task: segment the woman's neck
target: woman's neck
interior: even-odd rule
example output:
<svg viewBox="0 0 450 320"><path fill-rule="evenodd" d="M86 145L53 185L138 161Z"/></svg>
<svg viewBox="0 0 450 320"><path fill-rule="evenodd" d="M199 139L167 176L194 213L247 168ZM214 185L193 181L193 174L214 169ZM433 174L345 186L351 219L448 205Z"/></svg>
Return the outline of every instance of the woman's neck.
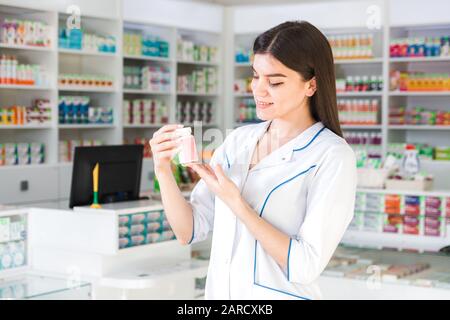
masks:
<svg viewBox="0 0 450 320"><path fill-rule="evenodd" d="M272 120L269 130L281 139L285 139L292 138L297 136L304 131L317 122L309 115L304 115L295 117L287 118L276 118Z"/></svg>

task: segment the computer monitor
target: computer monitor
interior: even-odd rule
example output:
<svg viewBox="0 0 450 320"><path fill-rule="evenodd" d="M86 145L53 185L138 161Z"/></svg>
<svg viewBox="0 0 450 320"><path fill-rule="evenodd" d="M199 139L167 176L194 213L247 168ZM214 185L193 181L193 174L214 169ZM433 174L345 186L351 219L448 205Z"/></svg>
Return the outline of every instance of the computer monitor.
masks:
<svg viewBox="0 0 450 320"><path fill-rule="evenodd" d="M91 205L93 200L93 170L96 164L99 163L98 198L100 203L109 203L114 202L138 200L139 196L143 153L143 145L119 145L115 146L104 146L76 147L75 150L69 207Z"/></svg>

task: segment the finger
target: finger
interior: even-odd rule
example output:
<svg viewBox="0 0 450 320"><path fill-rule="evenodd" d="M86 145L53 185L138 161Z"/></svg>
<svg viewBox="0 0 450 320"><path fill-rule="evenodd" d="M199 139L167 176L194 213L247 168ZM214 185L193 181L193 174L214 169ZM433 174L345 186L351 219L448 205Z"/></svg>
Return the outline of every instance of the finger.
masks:
<svg viewBox="0 0 450 320"><path fill-rule="evenodd" d="M167 141L174 140L180 137L180 135L173 131L171 132L166 132L156 136L151 140L151 144L154 145Z"/></svg>
<svg viewBox="0 0 450 320"><path fill-rule="evenodd" d="M217 181L217 180L214 174L213 174L202 165L196 164L192 164L192 168L198 173L201 178L205 180L205 182L210 182Z"/></svg>
<svg viewBox="0 0 450 320"><path fill-rule="evenodd" d="M158 144L151 147L151 149L153 153L170 150L178 148L179 143L178 142L178 141L171 140L169 141L163 142Z"/></svg>
<svg viewBox="0 0 450 320"><path fill-rule="evenodd" d="M167 159L165 158L171 159L177 154L177 150L175 149L176 150L171 150L160 152L154 155L156 157L160 159Z"/></svg>
<svg viewBox="0 0 450 320"><path fill-rule="evenodd" d="M155 132L153 136L155 137L163 133L167 132L171 132L175 130L183 127L183 125L181 124L169 124L162 127Z"/></svg>

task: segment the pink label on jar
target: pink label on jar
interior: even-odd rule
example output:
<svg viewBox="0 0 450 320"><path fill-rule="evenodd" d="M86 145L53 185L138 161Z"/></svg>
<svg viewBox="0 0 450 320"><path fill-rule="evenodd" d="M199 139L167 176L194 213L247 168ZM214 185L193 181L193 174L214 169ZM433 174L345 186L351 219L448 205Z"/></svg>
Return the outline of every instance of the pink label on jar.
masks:
<svg viewBox="0 0 450 320"><path fill-rule="evenodd" d="M182 137L180 141L180 148L179 159L181 164L184 164L198 162L198 156L196 147L195 138L191 135L186 137Z"/></svg>

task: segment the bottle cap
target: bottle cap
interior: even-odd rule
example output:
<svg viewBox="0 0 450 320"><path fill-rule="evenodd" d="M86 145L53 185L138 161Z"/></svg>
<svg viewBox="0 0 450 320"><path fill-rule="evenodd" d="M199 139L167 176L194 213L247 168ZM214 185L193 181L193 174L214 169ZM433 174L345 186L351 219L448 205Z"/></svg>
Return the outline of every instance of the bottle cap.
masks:
<svg viewBox="0 0 450 320"><path fill-rule="evenodd" d="M190 127L183 127L185 128L176 129L175 131L178 135L182 136L186 136L191 135L192 131Z"/></svg>

